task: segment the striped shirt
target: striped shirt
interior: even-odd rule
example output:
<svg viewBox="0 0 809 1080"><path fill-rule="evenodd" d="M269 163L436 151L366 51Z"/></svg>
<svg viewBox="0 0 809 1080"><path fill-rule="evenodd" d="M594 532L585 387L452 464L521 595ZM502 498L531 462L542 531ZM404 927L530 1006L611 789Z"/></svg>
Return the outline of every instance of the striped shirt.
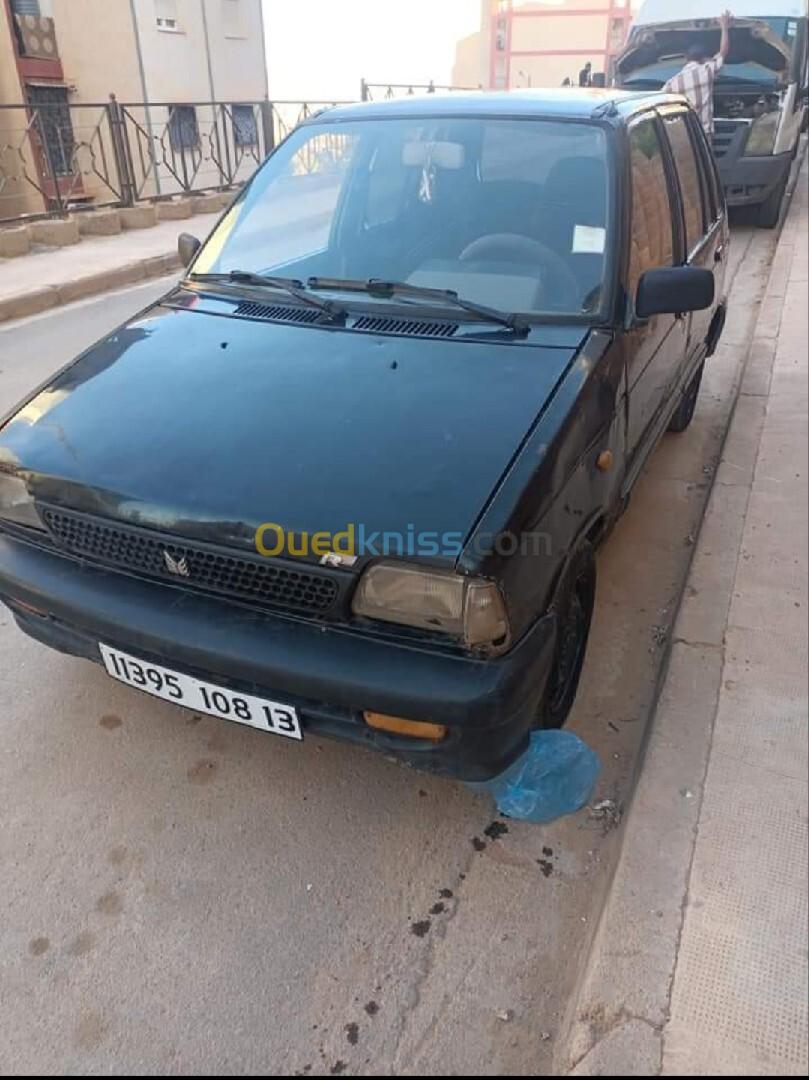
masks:
<svg viewBox="0 0 809 1080"><path fill-rule="evenodd" d="M723 65L723 59L720 53L705 62L688 62L679 73L670 79L663 88L666 91L684 95L696 112L708 136L713 135L714 126L713 109L713 88L716 75Z"/></svg>

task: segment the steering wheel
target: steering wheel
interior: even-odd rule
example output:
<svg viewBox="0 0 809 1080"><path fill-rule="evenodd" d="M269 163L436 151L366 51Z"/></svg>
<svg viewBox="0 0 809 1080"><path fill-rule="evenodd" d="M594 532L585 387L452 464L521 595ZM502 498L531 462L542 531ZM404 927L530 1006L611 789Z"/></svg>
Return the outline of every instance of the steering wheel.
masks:
<svg viewBox="0 0 809 1080"><path fill-rule="evenodd" d="M459 260L463 262L488 260L529 264L535 269L539 268L544 298L552 300L554 308L579 311L581 307L581 291L578 281L563 258L548 246L534 239L517 234L501 233L483 236L470 243L460 254Z"/></svg>

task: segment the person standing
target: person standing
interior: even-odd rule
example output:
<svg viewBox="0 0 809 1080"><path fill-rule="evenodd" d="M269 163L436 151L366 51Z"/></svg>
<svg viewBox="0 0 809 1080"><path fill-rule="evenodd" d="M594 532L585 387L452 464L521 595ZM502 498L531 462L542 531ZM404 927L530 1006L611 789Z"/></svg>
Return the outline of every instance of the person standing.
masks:
<svg viewBox="0 0 809 1080"><path fill-rule="evenodd" d="M591 73L592 69L592 65L589 60L584 66L579 73L579 87L588 87L592 85L592 77Z"/></svg>
<svg viewBox="0 0 809 1080"><path fill-rule="evenodd" d="M663 86L663 90L684 95L696 112L708 137L713 136L714 124L713 93L716 76L723 65L729 50L729 27L732 20L731 12L727 11L720 17L721 35L719 51L715 56L709 57L705 46L698 43L691 46L687 52L687 62L680 72L674 76Z"/></svg>

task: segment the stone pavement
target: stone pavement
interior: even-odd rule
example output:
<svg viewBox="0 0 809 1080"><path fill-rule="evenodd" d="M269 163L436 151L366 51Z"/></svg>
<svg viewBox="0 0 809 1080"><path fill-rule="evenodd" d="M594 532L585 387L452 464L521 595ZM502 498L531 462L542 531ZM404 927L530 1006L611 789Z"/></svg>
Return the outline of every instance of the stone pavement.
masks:
<svg viewBox="0 0 809 1080"><path fill-rule="evenodd" d="M731 428L726 441L674 633L669 664L624 837L621 857L580 991L569 1010L568 1035L557 1052L556 1072L582 1075L805 1075L809 1066L807 1027L807 555L809 540L807 521L807 318L809 202L805 161L774 259Z"/></svg>

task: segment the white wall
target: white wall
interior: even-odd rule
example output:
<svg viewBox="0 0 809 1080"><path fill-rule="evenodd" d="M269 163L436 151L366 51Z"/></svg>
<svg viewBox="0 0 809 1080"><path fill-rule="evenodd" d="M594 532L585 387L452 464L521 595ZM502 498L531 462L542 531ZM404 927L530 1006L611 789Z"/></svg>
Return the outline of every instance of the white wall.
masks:
<svg viewBox="0 0 809 1080"><path fill-rule="evenodd" d="M238 0L235 7L239 14L240 30L234 35L227 34L223 13L224 5L233 0L164 0L156 5L156 0L135 0L149 99L159 102L224 100L260 100L265 96L266 73L261 26L261 0ZM158 28L156 18L158 12L176 12L177 30L173 31ZM208 67L203 10L203 2L207 19L213 86L213 95Z"/></svg>
<svg viewBox="0 0 809 1080"><path fill-rule="evenodd" d="M135 0L147 91L152 106L149 111L159 163L160 195L175 192L185 183L196 189L220 185L218 162L228 159L222 143L223 128L230 130L230 120L215 112L207 102L259 102L266 95L266 68L261 20L261 0L240 0L225 12L227 0ZM170 112L162 104L195 104L200 147L181 156L172 147L166 127ZM251 153L238 150L229 142L230 168L242 157L235 178L245 180L257 166ZM166 29L157 26L157 16L176 18L176 28ZM145 110L138 110L138 118L146 128Z"/></svg>
<svg viewBox="0 0 809 1080"><path fill-rule="evenodd" d="M240 101L254 101L266 97L267 80L262 31L262 0L206 0L206 4L214 82L217 100ZM224 8L232 4L231 18L236 24L235 30ZM233 20L233 12L238 12L237 18Z"/></svg>

